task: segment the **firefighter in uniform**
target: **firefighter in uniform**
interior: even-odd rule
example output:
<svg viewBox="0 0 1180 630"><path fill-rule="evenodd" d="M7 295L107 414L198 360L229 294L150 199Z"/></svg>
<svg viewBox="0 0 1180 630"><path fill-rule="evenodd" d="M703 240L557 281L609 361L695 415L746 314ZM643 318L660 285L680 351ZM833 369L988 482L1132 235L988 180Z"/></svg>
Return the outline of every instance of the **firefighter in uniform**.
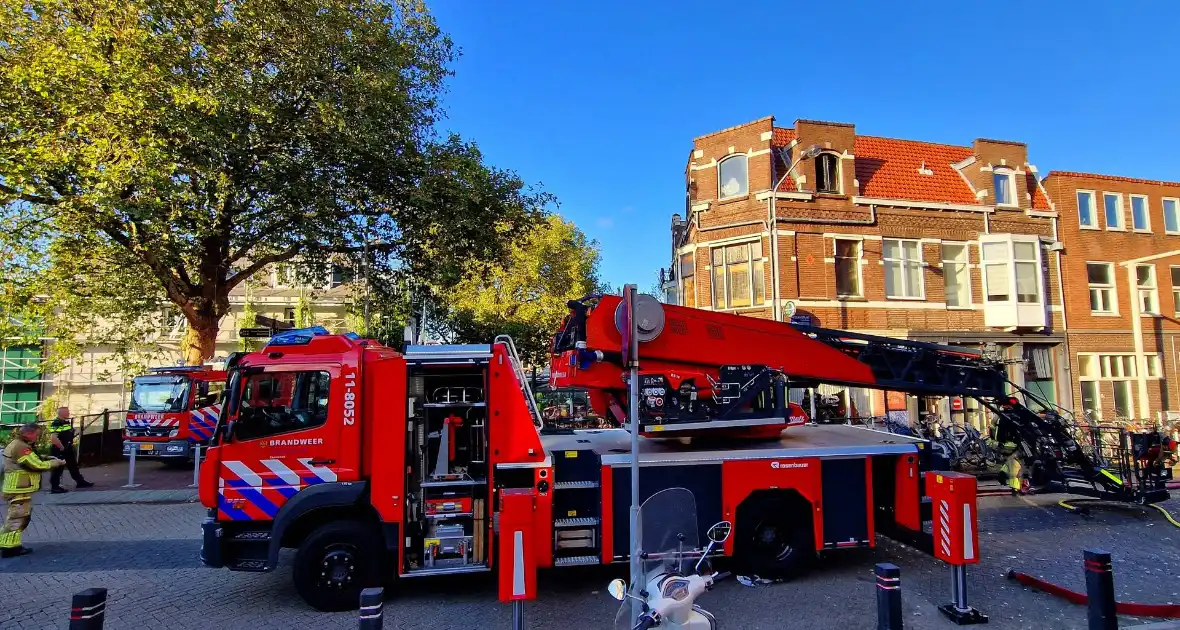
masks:
<svg viewBox="0 0 1180 630"><path fill-rule="evenodd" d="M11 441L3 450L4 477L0 493L6 505L5 517L0 529L0 557L8 558L29 554L32 550L21 543L22 534L29 524L34 493L39 489L43 472L59 468L66 463L59 459L42 460L32 448L40 436L40 427L32 422L21 426Z"/></svg>
<svg viewBox="0 0 1180 630"><path fill-rule="evenodd" d="M64 460L65 465L77 488L88 488L94 485L83 477L79 469L74 448L75 432L68 407L60 407L55 418L49 424L48 430L51 440L51 456ZM50 478L52 493L64 493L68 491L61 486L62 470L58 468L52 471Z"/></svg>

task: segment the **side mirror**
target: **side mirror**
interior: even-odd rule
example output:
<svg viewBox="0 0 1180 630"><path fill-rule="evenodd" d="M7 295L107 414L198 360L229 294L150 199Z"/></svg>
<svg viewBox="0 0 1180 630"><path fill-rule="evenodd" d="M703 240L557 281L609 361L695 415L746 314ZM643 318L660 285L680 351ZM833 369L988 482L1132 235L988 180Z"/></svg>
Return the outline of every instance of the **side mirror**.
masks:
<svg viewBox="0 0 1180 630"><path fill-rule="evenodd" d="M616 600L623 601L626 597L626 591L627 589L625 580L620 579L615 579L608 584L608 593Z"/></svg>
<svg viewBox="0 0 1180 630"><path fill-rule="evenodd" d="M719 544L724 543L730 536L732 532L732 523L728 521L722 521L715 524L708 530L707 535L710 541Z"/></svg>

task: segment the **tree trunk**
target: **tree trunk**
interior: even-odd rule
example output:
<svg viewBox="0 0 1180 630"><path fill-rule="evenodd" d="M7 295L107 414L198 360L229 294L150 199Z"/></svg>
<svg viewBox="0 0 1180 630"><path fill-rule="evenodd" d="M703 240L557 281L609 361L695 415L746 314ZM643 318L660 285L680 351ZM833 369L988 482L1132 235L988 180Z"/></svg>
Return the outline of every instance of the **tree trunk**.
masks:
<svg viewBox="0 0 1180 630"><path fill-rule="evenodd" d="M219 318L211 315L198 315L194 317L189 317L189 329L186 335L184 347L185 362L190 365L200 365L213 356L215 351L215 345L219 330Z"/></svg>

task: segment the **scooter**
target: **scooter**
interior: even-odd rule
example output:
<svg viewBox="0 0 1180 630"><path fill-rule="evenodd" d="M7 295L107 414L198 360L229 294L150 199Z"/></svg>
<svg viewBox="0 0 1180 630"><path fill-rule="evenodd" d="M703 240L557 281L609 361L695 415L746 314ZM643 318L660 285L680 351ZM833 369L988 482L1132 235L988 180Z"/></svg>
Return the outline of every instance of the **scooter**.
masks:
<svg viewBox="0 0 1180 630"><path fill-rule="evenodd" d="M615 630L644 630L657 627L678 630L716 630L719 626L712 614L696 605L695 600L718 581L729 577L729 573L712 573L708 571L707 562L714 549L725 542L732 533L732 524L728 521L717 522L708 531L709 544L701 551L698 544L695 500L691 492L683 488L662 490L645 501L640 509L640 575L636 581L643 587L637 592L629 592L625 581L617 578L608 585L608 593L623 603L616 617Z"/></svg>

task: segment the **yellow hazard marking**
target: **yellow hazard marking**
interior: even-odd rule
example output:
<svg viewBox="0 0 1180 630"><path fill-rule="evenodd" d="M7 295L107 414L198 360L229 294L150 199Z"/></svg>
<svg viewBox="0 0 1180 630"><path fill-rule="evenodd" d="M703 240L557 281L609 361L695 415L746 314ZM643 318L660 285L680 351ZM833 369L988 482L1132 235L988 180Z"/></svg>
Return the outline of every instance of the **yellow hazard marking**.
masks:
<svg viewBox="0 0 1180 630"><path fill-rule="evenodd" d="M663 431L664 429L664 425L656 425L652 427L653 432L654 431Z"/></svg>
<svg viewBox="0 0 1180 630"><path fill-rule="evenodd" d="M577 458L579 452L575 451L565 451L565 457L568 458Z"/></svg>
<svg viewBox="0 0 1180 630"><path fill-rule="evenodd" d="M570 517L575 517L576 515L576 510L570 510L567 512L567 516Z"/></svg>
<svg viewBox="0 0 1180 630"><path fill-rule="evenodd" d="M1123 481L1118 477L1112 473L1104 469L1100 469L1100 472L1106 476L1113 481L1119 484L1119 485L1123 485Z"/></svg>
<svg viewBox="0 0 1180 630"><path fill-rule="evenodd" d="M440 546L441 542L440 538L428 538L424 540L424 546L428 547L431 546Z"/></svg>

